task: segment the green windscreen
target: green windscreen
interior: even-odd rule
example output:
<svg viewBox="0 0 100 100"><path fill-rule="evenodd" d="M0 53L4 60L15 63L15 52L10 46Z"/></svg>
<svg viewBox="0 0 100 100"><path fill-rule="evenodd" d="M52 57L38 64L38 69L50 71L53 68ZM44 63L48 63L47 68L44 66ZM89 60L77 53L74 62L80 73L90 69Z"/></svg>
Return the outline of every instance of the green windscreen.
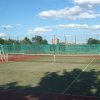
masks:
<svg viewBox="0 0 100 100"><path fill-rule="evenodd" d="M5 53L24 53L39 54L99 54L100 52L100 44L91 44L77 45L70 45L56 44L52 44L44 45L34 44L32 45L3 45L3 49Z"/></svg>

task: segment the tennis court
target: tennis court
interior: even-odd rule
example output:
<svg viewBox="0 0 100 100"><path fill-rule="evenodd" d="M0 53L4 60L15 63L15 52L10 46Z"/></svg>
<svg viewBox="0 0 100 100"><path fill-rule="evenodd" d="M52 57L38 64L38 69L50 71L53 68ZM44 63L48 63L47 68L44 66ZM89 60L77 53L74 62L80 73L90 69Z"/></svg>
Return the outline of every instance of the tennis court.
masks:
<svg viewBox="0 0 100 100"><path fill-rule="evenodd" d="M0 74L0 89L4 91L11 90L30 90L35 93L45 94L46 93L53 94L66 95L70 95L71 97L76 96L84 98L84 96L87 97L100 97L100 60L99 49L100 47L98 45L94 46L95 45L90 46L90 45L86 47L86 46L81 46L82 48L79 46L68 47L67 45L66 47L59 45L61 46L56 45L56 49L53 44L53 47L55 48L51 48L51 45L43 46L31 46L27 45L22 46L14 45L6 45L0 50L2 50L1 55ZM74 99L76 100L80 100L80 98L78 99ZM37 99L35 100L39 100L41 99ZM91 99L89 100L93 100L95 99ZM31 99L34 100L36 99Z"/></svg>
<svg viewBox="0 0 100 100"><path fill-rule="evenodd" d="M14 62L7 62L3 64L0 64L0 87L2 88L13 89L17 88L22 89L27 89L27 88L31 89L35 92L48 93L54 93L67 94L76 95L89 96L93 96L100 97L100 74L100 60L99 56L97 57L76 57L56 57L56 63L53 63L53 58L52 56L40 57L39 55L39 57L31 59L32 60L26 60Z"/></svg>

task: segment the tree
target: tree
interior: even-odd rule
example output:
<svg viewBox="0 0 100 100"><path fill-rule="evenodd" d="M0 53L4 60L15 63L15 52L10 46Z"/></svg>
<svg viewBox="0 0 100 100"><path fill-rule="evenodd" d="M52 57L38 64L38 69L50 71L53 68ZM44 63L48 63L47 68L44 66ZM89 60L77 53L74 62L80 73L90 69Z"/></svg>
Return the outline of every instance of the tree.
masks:
<svg viewBox="0 0 100 100"><path fill-rule="evenodd" d="M4 44L4 39L0 38L0 44Z"/></svg>
<svg viewBox="0 0 100 100"><path fill-rule="evenodd" d="M45 39L43 40L42 36L34 36L36 37L32 37L32 43L35 44L48 44L48 41Z"/></svg>
<svg viewBox="0 0 100 100"><path fill-rule="evenodd" d="M22 44L32 44L31 40L27 37L25 37L23 41L22 39L20 42Z"/></svg>
<svg viewBox="0 0 100 100"><path fill-rule="evenodd" d="M43 41L43 44L48 44L48 42L45 38Z"/></svg>
<svg viewBox="0 0 100 100"><path fill-rule="evenodd" d="M26 37L22 40L18 41L20 40L10 39L12 38L6 39L4 39L0 38L0 44L33 44L31 43L36 44L48 44L48 41L47 40L42 38L42 36L34 36L36 37L32 37L32 41L27 37Z"/></svg>
<svg viewBox="0 0 100 100"><path fill-rule="evenodd" d="M42 44L43 40L42 42L42 37L40 36L36 36L32 38L33 43L40 44Z"/></svg>
<svg viewBox="0 0 100 100"><path fill-rule="evenodd" d="M91 38L89 38L87 44L100 44L100 40L95 39Z"/></svg>
<svg viewBox="0 0 100 100"><path fill-rule="evenodd" d="M7 39L9 40L4 40L5 42L3 43L8 44L15 44L16 42L16 40L12 39Z"/></svg>

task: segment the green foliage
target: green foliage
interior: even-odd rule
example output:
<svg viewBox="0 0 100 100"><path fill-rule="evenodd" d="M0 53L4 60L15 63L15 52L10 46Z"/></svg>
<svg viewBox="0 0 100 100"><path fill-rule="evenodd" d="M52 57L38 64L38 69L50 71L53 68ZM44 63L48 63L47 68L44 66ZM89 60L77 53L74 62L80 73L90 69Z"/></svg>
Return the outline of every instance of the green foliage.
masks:
<svg viewBox="0 0 100 100"><path fill-rule="evenodd" d="M43 40L42 36L34 36L36 37L32 37L32 43L35 44L48 44L48 41L45 39Z"/></svg>
<svg viewBox="0 0 100 100"><path fill-rule="evenodd" d="M4 39L0 38L0 44L4 44Z"/></svg>
<svg viewBox="0 0 100 100"><path fill-rule="evenodd" d="M43 41L43 44L48 44L48 42L45 38Z"/></svg>
<svg viewBox="0 0 100 100"><path fill-rule="evenodd" d="M93 38L89 38L87 42L87 44L100 44L100 40L94 39Z"/></svg>
<svg viewBox="0 0 100 100"><path fill-rule="evenodd" d="M31 38L33 39L31 40L27 37L26 37L22 40L18 41L20 40L10 39L10 38L7 40L0 38L0 44L48 44L48 41L47 40L42 38L42 36L36 36Z"/></svg>
<svg viewBox="0 0 100 100"><path fill-rule="evenodd" d="M20 42L20 44L32 44L31 40L29 38L25 37L23 41L22 39Z"/></svg>
<svg viewBox="0 0 100 100"><path fill-rule="evenodd" d="M19 44L19 41L17 40L11 39L7 39L9 40L4 40L4 44Z"/></svg>
<svg viewBox="0 0 100 100"><path fill-rule="evenodd" d="M5 42L6 44L13 44L15 43L15 40L11 39L9 39L8 38L7 43L6 42L5 40Z"/></svg>

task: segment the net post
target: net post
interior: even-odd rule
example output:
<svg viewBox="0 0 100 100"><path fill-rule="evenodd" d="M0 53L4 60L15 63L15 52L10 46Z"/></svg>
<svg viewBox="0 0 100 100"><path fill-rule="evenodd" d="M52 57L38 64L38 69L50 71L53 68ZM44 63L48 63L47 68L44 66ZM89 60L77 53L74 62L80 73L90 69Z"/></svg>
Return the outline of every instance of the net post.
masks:
<svg viewBox="0 0 100 100"><path fill-rule="evenodd" d="M0 47L1 51L0 49L1 60L3 63L4 59L4 54L2 44L0 44Z"/></svg>
<svg viewBox="0 0 100 100"><path fill-rule="evenodd" d="M8 60L8 52L6 55L6 63Z"/></svg>
<svg viewBox="0 0 100 100"><path fill-rule="evenodd" d="M2 51L0 49L0 56L2 63L3 61Z"/></svg>
<svg viewBox="0 0 100 100"><path fill-rule="evenodd" d="M0 53L2 62L5 62L6 60L6 54L4 52L3 46L4 45L0 44L0 49L1 47Z"/></svg>
<svg viewBox="0 0 100 100"><path fill-rule="evenodd" d="M56 61L55 53L54 56L54 65Z"/></svg>
<svg viewBox="0 0 100 100"><path fill-rule="evenodd" d="M55 42L55 34L54 37L54 65L56 61L55 54L55 45L56 47Z"/></svg>

